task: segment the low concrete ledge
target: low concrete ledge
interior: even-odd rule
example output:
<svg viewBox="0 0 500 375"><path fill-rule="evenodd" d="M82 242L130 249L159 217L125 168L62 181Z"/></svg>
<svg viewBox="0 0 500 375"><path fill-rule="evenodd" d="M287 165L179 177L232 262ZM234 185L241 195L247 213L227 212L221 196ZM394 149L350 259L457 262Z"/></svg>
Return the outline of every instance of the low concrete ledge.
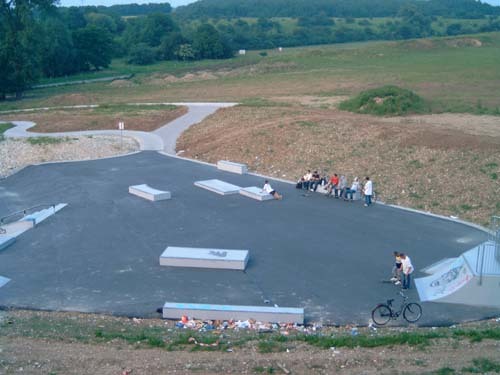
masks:
<svg viewBox="0 0 500 375"><path fill-rule="evenodd" d="M248 171L247 165L245 164L222 160L217 162L217 169L222 170L234 173L241 174L246 174Z"/></svg>
<svg viewBox="0 0 500 375"><path fill-rule="evenodd" d="M12 236L4 235L0 235L0 251L6 248L12 244L16 241L16 238Z"/></svg>
<svg viewBox="0 0 500 375"><path fill-rule="evenodd" d="M249 257L249 250L243 250L218 249L202 248L173 247L167 247L160 257L160 265L164 266L185 267L207 268L224 269L245 270Z"/></svg>
<svg viewBox="0 0 500 375"><path fill-rule="evenodd" d="M193 184L196 186L216 193L220 195L227 195L236 194L240 191L240 187L217 179L213 179L211 180L197 181Z"/></svg>
<svg viewBox="0 0 500 375"><path fill-rule="evenodd" d="M242 195L256 200L261 201L273 200L275 198L274 197L267 193L263 192L261 188L255 187L247 187L239 189L239 193Z"/></svg>
<svg viewBox="0 0 500 375"><path fill-rule="evenodd" d="M2 276L0 276L0 287L2 287L10 281L10 279Z"/></svg>
<svg viewBox="0 0 500 375"><path fill-rule="evenodd" d="M143 198L151 201L155 201L166 200L171 199L171 193L167 191L163 191L155 189L150 187L146 184L139 185L129 186L129 193Z"/></svg>
<svg viewBox="0 0 500 375"><path fill-rule="evenodd" d="M61 203L56 205L31 214L25 216L22 220L23 221L29 221L33 223L33 226L37 225L49 217L53 215L68 205L65 203Z"/></svg>
<svg viewBox="0 0 500 375"><path fill-rule="evenodd" d="M278 307L256 306L225 305L184 303L166 302L163 307L163 318L170 319L179 319L184 315L198 319L205 320L241 320L254 319L262 322L285 323L294 323L303 324L304 320L304 308Z"/></svg>

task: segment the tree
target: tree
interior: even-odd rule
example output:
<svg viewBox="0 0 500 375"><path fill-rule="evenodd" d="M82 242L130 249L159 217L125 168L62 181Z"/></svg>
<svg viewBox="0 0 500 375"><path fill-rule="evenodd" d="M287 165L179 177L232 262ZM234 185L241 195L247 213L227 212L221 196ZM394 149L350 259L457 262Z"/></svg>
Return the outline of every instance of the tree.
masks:
<svg viewBox="0 0 500 375"><path fill-rule="evenodd" d="M0 53L0 85L0 96L4 97L8 93L15 93L16 98L20 99L24 91L36 80L40 73L38 58L36 51L37 20L35 16L35 12L50 8L53 4L55 0L0 0L0 40L1 44Z"/></svg>
<svg viewBox="0 0 500 375"><path fill-rule="evenodd" d="M211 24L202 24L197 30L193 39L193 48L198 59L214 59L227 58L232 56L232 52L230 47L222 38L216 29Z"/></svg>
<svg viewBox="0 0 500 375"><path fill-rule="evenodd" d="M131 48L128 63L130 64L143 65L147 65L152 64L155 60L156 51L153 48L144 43L139 43Z"/></svg>
<svg viewBox="0 0 500 375"><path fill-rule="evenodd" d="M114 46L112 36L107 30L93 25L89 25L84 28L78 30L73 33L73 40L75 47L77 56L76 59L80 70L85 70L105 68L110 65Z"/></svg>
<svg viewBox="0 0 500 375"><path fill-rule="evenodd" d="M177 57L176 53L181 45L187 42L180 32L173 32L168 34L163 38L158 50L159 58L165 60L172 60Z"/></svg>
<svg viewBox="0 0 500 375"><path fill-rule="evenodd" d="M179 60L185 61L192 60L195 58L195 54L191 44L181 44L176 52L176 54Z"/></svg>
<svg viewBox="0 0 500 375"><path fill-rule="evenodd" d="M40 46L40 64L43 74L48 77L56 77L71 74L76 72L75 59L75 53L73 43L70 32L64 23L59 19L52 17L47 17L43 22L41 26L42 33L40 37L41 41Z"/></svg>

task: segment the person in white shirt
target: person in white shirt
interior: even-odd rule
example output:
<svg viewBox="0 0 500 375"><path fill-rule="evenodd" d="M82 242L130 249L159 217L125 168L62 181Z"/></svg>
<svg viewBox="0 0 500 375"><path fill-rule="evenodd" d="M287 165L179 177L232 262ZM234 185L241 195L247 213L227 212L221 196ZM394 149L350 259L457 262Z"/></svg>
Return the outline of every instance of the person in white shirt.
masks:
<svg viewBox="0 0 500 375"><path fill-rule="evenodd" d="M272 188L268 181L269 180L265 180L265 183L262 189L262 191L271 195L276 199L280 200L282 199L282 195L281 195Z"/></svg>
<svg viewBox="0 0 500 375"><path fill-rule="evenodd" d="M403 280L402 289L410 289L411 275L414 270L411 260L408 256L402 253L399 254L402 264L402 272Z"/></svg>
<svg viewBox="0 0 500 375"><path fill-rule="evenodd" d="M311 183L312 178L312 174L310 170L308 170L308 171L303 177L304 181L303 186L304 189L309 190Z"/></svg>
<svg viewBox="0 0 500 375"><path fill-rule="evenodd" d="M355 177L351 186L351 187L346 189L345 192L344 200L349 200L352 202L353 202L353 197L355 193L359 190L359 182L358 177ZM349 198L350 195L350 199Z"/></svg>
<svg viewBox="0 0 500 375"><path fill-rule="evenodd" d="M373 187L372 182L369 177L366 177L366 181L365 183L363 192L365 197L365 202L364 206L370 206L372 202L371 203L371 199L373 192Z"/></svg>

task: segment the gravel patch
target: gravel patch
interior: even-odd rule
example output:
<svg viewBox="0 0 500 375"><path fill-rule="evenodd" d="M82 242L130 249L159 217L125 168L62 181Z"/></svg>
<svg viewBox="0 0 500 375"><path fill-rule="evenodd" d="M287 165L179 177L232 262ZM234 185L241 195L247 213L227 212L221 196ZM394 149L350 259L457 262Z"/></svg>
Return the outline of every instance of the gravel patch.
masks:
<svg viewBox="0 0 500 375"><path fill-rule="evenodd" d="M32 144L29 139L8 139L0 142L0 178L4 178L29 165L47 162L53 162L73 160L88 160L127 154L139 150L139 145L133 138L123 137L123 144L121 144L120 137L112 136L80 136L74 137L61 138L55 143L50 143Z"/></svg>

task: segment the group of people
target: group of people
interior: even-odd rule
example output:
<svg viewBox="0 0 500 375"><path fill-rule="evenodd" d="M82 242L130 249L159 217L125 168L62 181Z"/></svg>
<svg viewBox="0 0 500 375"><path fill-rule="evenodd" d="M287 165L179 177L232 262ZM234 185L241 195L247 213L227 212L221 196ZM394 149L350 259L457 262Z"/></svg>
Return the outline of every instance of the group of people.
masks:
<svg viewBox="0 0 500 375"><path fill-rule="evenodd" d="M355 177L349 186L347 179L344 175L333 174L329 179L326 175L321 175L317 171L311 172L309 169L306 174L298 181L296 187L302 189L313 191L317 191L318 186L325 186L327 193L327 197L334 197L340 199L342 198L347 201L354 201L354 197L357 192L363 193L365 200L365 206L369 206L372 204L373 184L369 177L366 177L362 187L358 177Z"/></svg>
<svg viewBox="0 0 500 375"><path fill-rule="evenodd" d="M392 269L392 278L389 280L396 285L402 285L402 289L409 289L411 281L411 274L413 273L414 269L409 256L405 254L400 252L394 251L394 255L395 259L394 265Z"/></svg>

